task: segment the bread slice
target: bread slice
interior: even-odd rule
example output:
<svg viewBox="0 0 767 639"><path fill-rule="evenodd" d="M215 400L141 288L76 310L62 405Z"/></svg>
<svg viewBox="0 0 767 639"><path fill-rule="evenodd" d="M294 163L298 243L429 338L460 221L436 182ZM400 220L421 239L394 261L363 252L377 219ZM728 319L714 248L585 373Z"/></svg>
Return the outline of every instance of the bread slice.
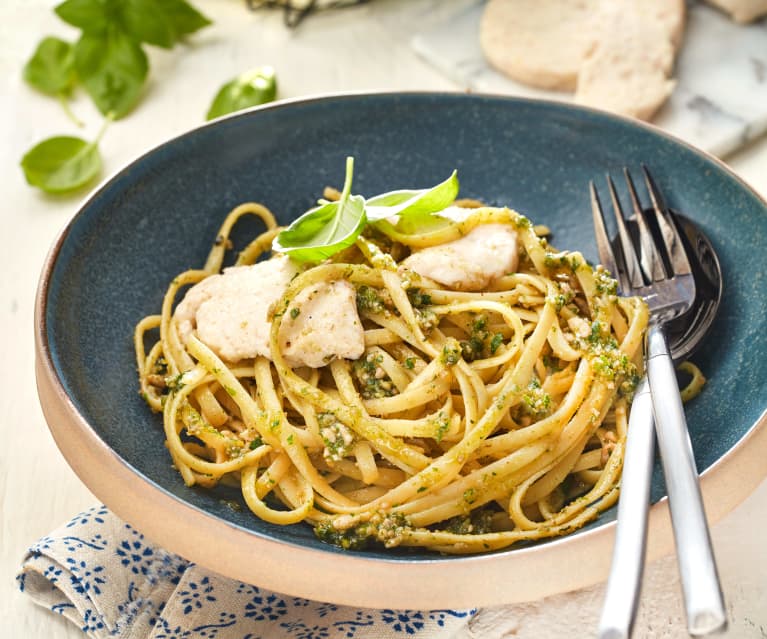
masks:
<svg viewBox="0 0 767 639"><path fill-rule="evenodd" d="M662 30L664 34L670 41L676 54L682 44L686 19L686 9L685 0L604 0L602 11L608 15L619 9L622 14L626 15L630 13L641 22L655 22Z"/></svg>
<svg viewBox="0 0 767 639"><path fill-rule="evenodd" d="M587 52L592 48L595 40L596 17L602 0L489 0L484 10L480 25L480 40L483 51L490 64L511 78L528 85L546 89L574 90L582 61Z"/></svg>
<svg viewBox="0 0 767 639"><path fill-rule="evenodd" d="M488 0L480 25L480 40L486 57L491 64L510 77L525 84L548 89L574 90L576 102L646 119L652 116L673 90L674 82L668 78L672 71L674 56L683 39L685 23L685 0Z"/></svg>
<svg viewBox="0 0 767 639"><path fill-rule="evenodd" d="M751 22L767 14L767 0L707 0L708 3L717 7L730 14L735 21L741 23L746 23Z"/></svg>
<svg viewBox="0 0 767 639"><path fill-rule="evenodd" d="M636 19L627 12L615 15L605 23L606 29L601 39L585 59L580 70L575 96L576 103L595 107L648 121L668 98L673 90L675 82L669 78L673 66L674 48L663 26L653 21Z"/></svg>

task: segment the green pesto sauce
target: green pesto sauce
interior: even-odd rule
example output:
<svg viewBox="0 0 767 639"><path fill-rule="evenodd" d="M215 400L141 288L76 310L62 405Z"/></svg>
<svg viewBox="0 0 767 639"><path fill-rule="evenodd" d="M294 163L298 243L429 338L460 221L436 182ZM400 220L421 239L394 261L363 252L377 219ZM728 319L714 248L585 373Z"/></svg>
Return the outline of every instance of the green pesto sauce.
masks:
<svg viewBox="0 0 767 639"><path fill-rule="evenodd" d="M397 546L403 533L412 528L405 516L397 513L385 513L377 512L370 516L368 520L359 522L347 528L341 529L337 528L333 521L319 522L314 529L315 535L322 541L346 549L364 549L377 542L387 547Z"/></svg>
<svg viewBox="0 0 767 639"><path fill-rule="evenodd" d="M383 356L379 354L372 354L372 353L355 361L352 368L353 373L358 383L359 391L363 398L370 399L390 397L398 393L398 391L391 379L383 370L380 365L383 361Z"/></svg>
<svg viewBox="0 0 767 639"><path fill-rule="evenodd" d="M387 308L384 299L375 288L366 285L362 285L357 288L356 297L356 303L357 307L360 312L383 313Z"/></svg>

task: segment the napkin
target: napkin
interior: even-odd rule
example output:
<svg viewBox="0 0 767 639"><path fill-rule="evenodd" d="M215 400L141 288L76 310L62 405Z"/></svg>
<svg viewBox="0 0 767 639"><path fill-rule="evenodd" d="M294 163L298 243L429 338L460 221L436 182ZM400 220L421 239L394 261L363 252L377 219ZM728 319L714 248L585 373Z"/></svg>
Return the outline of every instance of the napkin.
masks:
<svg viewBox="0 0 767 639"><path fill-rule="evenodd" d="M92 639L337 639L386 639L398 637L424 637L443 639L464 636L477 610L434 610L428 611L360 609L293 597L223 577L152 544L137 530L119 519L104 506L90 508L34 544L24 558L17 580L19 588L36 603L67 618Z"/></svg>

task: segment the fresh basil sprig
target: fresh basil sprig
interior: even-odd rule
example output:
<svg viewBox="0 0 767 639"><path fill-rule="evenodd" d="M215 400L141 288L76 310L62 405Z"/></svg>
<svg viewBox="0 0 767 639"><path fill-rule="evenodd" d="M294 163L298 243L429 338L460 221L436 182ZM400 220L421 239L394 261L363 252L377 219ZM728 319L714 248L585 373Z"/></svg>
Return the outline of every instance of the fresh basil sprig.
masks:
<svg viewBox="0 0 767 639"><path fill-rule="evenodd" d="M50 87L72 87L75 78L81 82L102 114L118 119L127 114L139 99L150 65L141 44L170 48L189 34L209 24L209 20L184 0L65 0L53 9L61 19L82 31L79 39L73 45L57 38L44 38L27 66L39 69L41 61L48 61L44 83L38 73L24 74L32 86L48 93L59 93L61 89L52 91ZM56 64L50 64L52 58L56 60Z"/></svg>
<svg viewBox="0 0 767 639"><path fill-rule="evenodd" d="M149 69L147 57L140 45L121 31L107 31L103 33L85 33L75 45L75 59L77 72L84 86L101 113L119 119L128 113L138 101Z"/></svg>
<svg viewBox="0 0 767 639"><path fill-rule="evenodd" d="M431 217L433 213L445 209L455 201L459 190L459 184L456 170L454 170L450 177L441 183L429 189L417 190L398 190L385 193L366 200L366 213L369 221L373 222L397 215L403 220L409 220L417 223L418 219Z"/></svg>
<svg viewBox="0 0 767 639"><path fill-rule="evenodd" d="M277 90L276 76L273 68L265 65L243 73L222 86L215 97L207 113L206 118L208 120L247 108L271 102L276 98Z"/></svg>
<svg viewBox="0 0 767 639"><path fill-rule="evenodd" d="M209 24L209 20L184 0L65 0L53 9L62 20L81 30L80 36L74 44L56 37L46 37L40 43L24 68L24 77L31 86L47 94L58 97L67 113L76 123L80 124L69 111L67 99L72 89L80 82L108 122L126 116L140 99L150 66L142 44L171 48L186 36ZM28 182L49 192L63 192L76 189L91 180L100 170L101 162L97 146L100 137L92 143L70 136L57 136L39 143L23 157L21 164Z"/></svg>
<svg viewBox="0 0 767 639"><path fill-rule="evenodd" d="M320 262L354 243L361 232L366 222L364 197L351 194L353 171L353 158L348 157L346 163L346 173L343 191L338 201L324 202L317 207L306 212L278 235L273 242L273 250L288 254L299 262Z"/></svg>
<svg viewBox="0 0 767 639"><path fill-rule="evenodd" d="M460 188L456 171L445 181L429 189L393 191L366 199L358 195L350 195L353 173L353 158L349 157L347 161L344 188L339 200L333 202L321 201L320 205L299 217L276 237L273 243L273 250L284 253L301 262L319 262L352 245L367 224L388 220L394 216L398 217L397 227L407 232L414 232L420 227L433 227L434 215L454 202Z"/></svg>

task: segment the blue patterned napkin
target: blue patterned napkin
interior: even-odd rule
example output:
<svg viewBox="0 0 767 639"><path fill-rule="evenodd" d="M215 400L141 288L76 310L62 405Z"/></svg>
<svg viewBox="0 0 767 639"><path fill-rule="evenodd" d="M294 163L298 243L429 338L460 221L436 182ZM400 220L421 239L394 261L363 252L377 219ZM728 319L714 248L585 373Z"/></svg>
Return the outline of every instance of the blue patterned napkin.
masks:
<svg viewBox="0 0 767 639"><path fill-rule="evenodd" d="M386 639L401 637L451 638L465 630L476 611L415 611L358 609L287 596L220 576L151 544L135 529L121 521L104 507L95 507L82 513L31 547L17 576L18 587L40 605L69 619L93 639L117 638L122 639L347 639Z"/></svg>

